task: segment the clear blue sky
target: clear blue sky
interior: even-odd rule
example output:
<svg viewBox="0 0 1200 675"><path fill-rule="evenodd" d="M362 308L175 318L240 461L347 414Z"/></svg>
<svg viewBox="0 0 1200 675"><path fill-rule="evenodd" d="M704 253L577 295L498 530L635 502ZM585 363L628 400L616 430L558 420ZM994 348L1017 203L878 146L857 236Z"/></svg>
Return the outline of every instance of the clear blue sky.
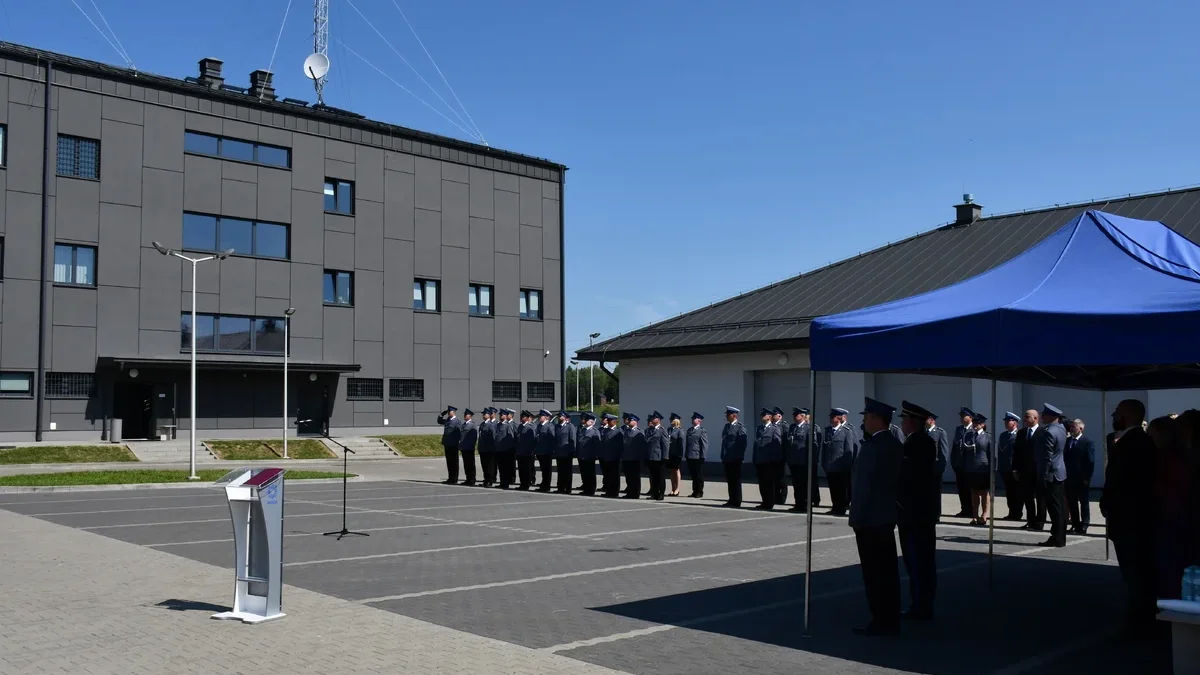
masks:
<svg viewBox="0 0 1200 675"><path fill-rule="evenodd" d="M823 3L777 0L614 0L599 2L456 0L398 0L491 145L553 159L569 166L566 209L568 351L584 346L591 331L613 335L925 230L949 219L965 187L991 213L1200 183L1200 89L1197 84L1199 3L1142 1L884 2ZM175 76L192 75L199 56L222 58L230 82L243 85L250 70L267 67L287 0L181 2L157 0L94 0L140 70ZM339 40L432 104L442 105L354 11L352 2L433 85L441 83L390 0L331 0L333 69L326 102L387 121L458 137L465 135L344 49ZM1 1L0 38L119 64L120 58L68 0ZM274 68L280 94L313 99L299 66L311 48L311 4L297 0L292 6ZM75 0L94 15L92 0Z"/></svg>

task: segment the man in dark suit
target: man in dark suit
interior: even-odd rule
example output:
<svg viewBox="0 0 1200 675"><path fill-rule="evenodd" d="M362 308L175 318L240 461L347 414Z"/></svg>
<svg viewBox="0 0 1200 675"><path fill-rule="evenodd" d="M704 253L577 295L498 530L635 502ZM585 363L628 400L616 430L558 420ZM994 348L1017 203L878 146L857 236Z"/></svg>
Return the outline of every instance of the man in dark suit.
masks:
<svg viewBox="0 0 1200 675"><path fill-rule="evenodd" d="M864 440L853 465L852 474L853 488L848 521L855 534L865 589L872 617L870 623L854 632L865 635L891 635L898 632L901 599L894 528L898 520L897 499L899 478L904 448L889 429L894 407L866 397L864 409Z"/></svg>
<svg viewBox="0 0 1200 675"><path fill-rule="evenodd" d="M1062 417L1062 411L1046 402L1041 413L1041 418L1044 424L1034 438L1034 445L1038 485L1051 525L1050 537L1038 545L1050 547L1066 547L1066 523L1067 517L1065 492L1066 470L1064 459L1064 453L1067 442L1067 432L1059 421Z"/></svg>
<svg viewBox="0 0 1200 675"><path fill-rule="evenodd" d="M959 413L962 424L955 429L950 458L955 475L955 484L961 510L956 514L956 517L971 517L971 500L969 484L964 466L967 451L965 447L965 438L973 429L973 413L969 408L963 407Z"/></svg>
<svg viewBox="0 0 1200 675"><path fill-rule="evenodd" d="M782 432L774 420L772 411L765 408L762 411L762 423L757 427L753 455L761 501L760 505L754 508L761 510L773 510L778 496L778 483L782 481L778 469L783 459Z"/></svg>
<svg viewBox="0 0 1200 675"><path fill-rule="evenodd" d="M443 446L445 460L447 467L448 477L444 484L454 485L458 483L459 467L459 450L458 446L461 439L461 421L457 416L457 407L449 406L437 417L437 423L443 426L443 432L441 442Z"/></svg>
<svg viewBox="0 0 1200 675"><path fill-rule="evenodd" d="M794 423L788 428L785 446L785 460L790 470L794 496L793 512L806 512L809 504L813 507L819 506L819 489L817 483L817 457L821 450L821 431L809 422L810 411L806 408L793 408ZM809 451L810 435L813 449L811 461ZM811 501L808 494L810 483L812 487Z"/></svg>
<svg viewBox="0 0 1200 675"><path fill-rule="evenodd" d="M1020 496L1018 483L1013 474L1013 464L1015 444L1018 434L1020 419L1014 412L1006 412L1003 420L1005 430L998 435L997 442L997 456L998 464L997 471L1003 483L1008 510L1004 520L1022 520L1022 512L1023 502Z"/></svg>
<svg viewBox="0 0 1200 675"><path fill-rule="evenodd" d="M933 413L914 403L903 401L901 411L901 425L906 437L903 448L897 499L899 535L903 559L909 579L911 606L901 617L913 620L932 620L937 578L936 559L936 539L937 505L941 498L940 492L928 490L928 481L937 461L938 443L930 434L926 421L937 418Z"/></svg>
<svg viewBox="0 0 1200 675"><path fill-rule="evenodd" d="M1068 426L1068 437L1064 455L1067 476L1065 489L1072 533L1086 534L1090 523L1090 483L1095 467L1095 447L1092 440L1084 436L1085 424L1081 419L1073 419Z"/></svg>
<svg viewBox="0 0 1200 675"><path fill-rule="evenodd" d="M731 406L726 406L726 423L722 431L721 448L721 460L723 464L728 491L728 500L723 506L737 509L741 504L742 494L741 473L749 438L745 428L738 418L741 410Z"/></svg>
<svg viewBox="0 0 1200 675"><path fill-rule="evenodd" d="M1129 592L1128 622L1131 630L1144 634L1154 631L1156 620L1156 577L1154 553L1154 506L1156 502L1154 491L1157 449L1154 442L1142 427L1146 415L1144 403L1135 399L1128 399L1121 402L1112 414L1112 425L1116 434L1106 468L1104 489L1100 502L1101 513L1106 519L1106 531L1116 553L1121 573Z"/></svg>
<svg viewBox="0 0 1200 675"><path fill-rule="evenodd" d="M1036 463L1033 439L1040 427L1040 417L1037 411L1031 409L1024 412L1023 419L1024 427L1018 431L1014 442L1013 463L1014 477L1017 482L1027 521L1022 529L1041 531L1045 522L1045 513L1044 506L1037 494Z"/></svg>

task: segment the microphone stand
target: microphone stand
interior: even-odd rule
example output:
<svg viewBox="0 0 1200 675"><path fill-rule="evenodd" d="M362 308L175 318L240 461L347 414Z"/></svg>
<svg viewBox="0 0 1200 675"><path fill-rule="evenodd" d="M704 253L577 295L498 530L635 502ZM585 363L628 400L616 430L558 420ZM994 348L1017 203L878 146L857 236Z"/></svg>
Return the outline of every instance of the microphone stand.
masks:
<svg viewBox="0 0 1200 675"><path fill-rule="evenodd" d="M327 440L342 449L343 453L343 486L342 525L341 530L323 533L323 536L335 536L339 542L343 537L350 535L368 537L368 533L349 530L347 526L347 496L348 466L348 454L356 454L346 446L336 441L329 436L327 432L323 431L322 436ZM312 420L298 420L297 425L309 422Z"/></svg>

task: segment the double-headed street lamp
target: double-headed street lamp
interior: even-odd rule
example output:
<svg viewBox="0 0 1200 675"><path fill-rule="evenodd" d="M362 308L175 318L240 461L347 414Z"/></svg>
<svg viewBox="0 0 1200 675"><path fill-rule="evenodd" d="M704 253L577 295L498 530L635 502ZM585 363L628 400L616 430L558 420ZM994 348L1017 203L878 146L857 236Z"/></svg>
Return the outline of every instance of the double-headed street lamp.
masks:
<svg viewBox="0 0 1200 675"><path fill-rule="evenodd" d="M288 331L290 319L295 312L295 308L287 308L284 313L284 340L283 363L283 458L288 459L288 434L289 426L288 403L288 358L289 346Z"/></svg>
<svg viewBox="0 0 1200 675"><path fill-rule="evenodd" d="M594 365L589 363L590 383L590 394L589 407L590 411L594 412L594 405L595 401L594 390ZM598 331L589 335L589 349L592 347L593 341L601 335Z"/></svg>
<svg viewBox="0 0 1200 675"><path fill-rule="evenodd" d="M233 253L235 249L229 249L215 254L197 258L188 257L175 250L165 247L155 240L152 245L160 253L166 256L174 256L192 264L191 324L190 397L190 443L189 480L199 480L196 470L196 383L197 379L196 350L197 339L196 302L197 292L196 288L197 270L198 263L210 260L223 260Z"/></svg>

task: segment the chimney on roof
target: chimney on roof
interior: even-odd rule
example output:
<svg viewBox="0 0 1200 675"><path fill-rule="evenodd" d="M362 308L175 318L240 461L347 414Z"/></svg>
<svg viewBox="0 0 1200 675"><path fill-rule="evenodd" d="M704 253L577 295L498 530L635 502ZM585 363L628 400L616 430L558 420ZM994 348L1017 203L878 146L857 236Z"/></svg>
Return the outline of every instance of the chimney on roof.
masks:
<svg viewBox="0 0 1200 675"><path fill-rule="evenodd" d="M276 95L272 84L273 74L269 71L260 69L253 71L250 75L250 87L248 93L257 98L269 100L276 100Z"/></svg>
<svg viewBox="0 0 1200 675"><path fill-rule="evenodd" d="M199 73L198 81L203 85L213 89L219 89L224 82L222 75L223 61L213 58L204 58L199 61Z"/></svg>
<svg viewBox="0 0 1200 675"><path fill-rule="evenodd" d="M982 206L974 202L972 194L967 193L963 195L963 203L955 205L956 216L954 224L956 226L969 225L981 218Z"/></svg>

